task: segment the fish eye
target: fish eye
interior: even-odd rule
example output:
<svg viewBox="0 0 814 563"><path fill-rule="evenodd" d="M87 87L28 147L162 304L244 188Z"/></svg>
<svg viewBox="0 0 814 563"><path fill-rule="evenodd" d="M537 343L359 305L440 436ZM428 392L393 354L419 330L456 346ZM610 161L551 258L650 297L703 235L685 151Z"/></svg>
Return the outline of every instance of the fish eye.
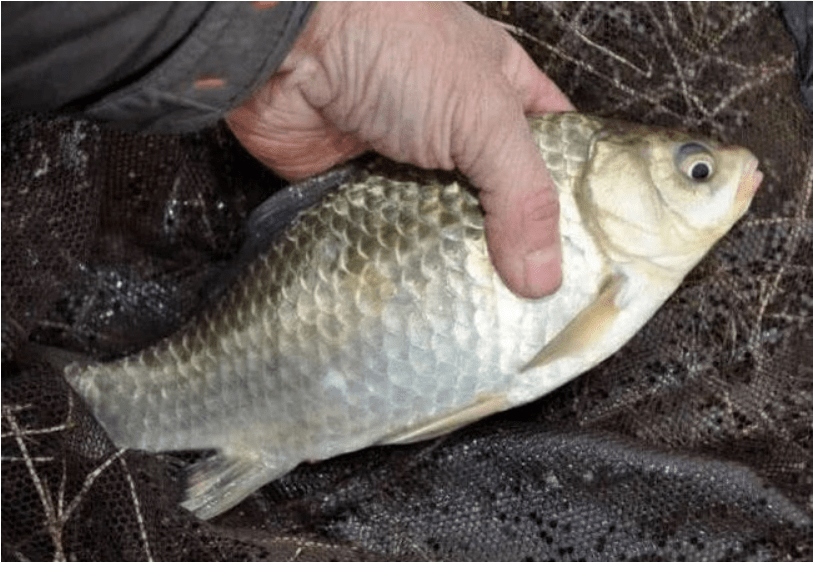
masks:
<svg viewBox="0 0 814 563"><path fill-rule="evenodd" d="M702 144L695 142L690 142L679 147L677 154L677 164L680 171L691 180L695 182L703 182L711 178L715 171L715 162L710 150Z"/></svg>
<svg viewBox="0 0 814 563"><path fill-rule="evenodd" d="M709 163L703 160L699 160L692 163L689 168L689 175L692 179L697 180L704 180L711 176L712 172L712 168Z"/></svg>

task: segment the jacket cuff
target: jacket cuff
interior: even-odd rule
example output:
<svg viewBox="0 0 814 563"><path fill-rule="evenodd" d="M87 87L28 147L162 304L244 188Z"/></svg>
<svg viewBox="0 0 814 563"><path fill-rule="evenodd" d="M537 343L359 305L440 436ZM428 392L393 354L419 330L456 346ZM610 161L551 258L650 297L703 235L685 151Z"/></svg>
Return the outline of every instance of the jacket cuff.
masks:
<svg viewBox="0 0 814 563"><path fill-rule="evenodd" d="M242 102L271 77L283 61L307 20L313 8L312 2L281 2L270 8L261 9L248 2L216 2L164 61L142 78L83 109L84 113L102 120L123 123L143 131L174 133L194 131L212 124Z"/></svg>

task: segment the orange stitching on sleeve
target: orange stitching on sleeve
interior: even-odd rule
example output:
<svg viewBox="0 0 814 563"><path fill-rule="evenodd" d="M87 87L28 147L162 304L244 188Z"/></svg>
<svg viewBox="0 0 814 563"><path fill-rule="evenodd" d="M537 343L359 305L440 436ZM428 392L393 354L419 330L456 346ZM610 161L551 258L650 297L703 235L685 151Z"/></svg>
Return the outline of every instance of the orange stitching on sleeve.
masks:
<svg viewBox="0 0 814 563"><path fill-rule="evenodd" d="M220 88L224 87L226 85L226 81L224 79L216 77L202 77L194 81L194 88L200 90L206 90Z"/></svg>

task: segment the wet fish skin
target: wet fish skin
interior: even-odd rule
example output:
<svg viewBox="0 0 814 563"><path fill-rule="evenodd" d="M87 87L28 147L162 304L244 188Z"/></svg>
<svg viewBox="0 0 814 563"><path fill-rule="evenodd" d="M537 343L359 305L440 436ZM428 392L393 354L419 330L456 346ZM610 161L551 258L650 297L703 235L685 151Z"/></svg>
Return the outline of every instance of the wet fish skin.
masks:
<svg viewBox="0 0 814 563"><path fill-rule="evenodd" d="M215 516L305 460L323 459L378 443L400 443L431 437L490 414L540 397L592 367L621 347L652 315L720 236L744 213L760 180L756 159L746 149L728 149L678 133L616 123L577 114L562 114L530 119L531 129L559 191L563 250L563 285L555 295L539 300L520 299L507 290L489 262L478 200L465 185L433 181L433 173L420 172L421 182L393 180L373 174L343 187L303 214L210 312L150 349L116 362L68 365L66 376L118 446L154 451L217 448L218 454L193 468L184 506L203 518ZM700 161L710 166L710 178L692 180L691 176Z"/></svg>

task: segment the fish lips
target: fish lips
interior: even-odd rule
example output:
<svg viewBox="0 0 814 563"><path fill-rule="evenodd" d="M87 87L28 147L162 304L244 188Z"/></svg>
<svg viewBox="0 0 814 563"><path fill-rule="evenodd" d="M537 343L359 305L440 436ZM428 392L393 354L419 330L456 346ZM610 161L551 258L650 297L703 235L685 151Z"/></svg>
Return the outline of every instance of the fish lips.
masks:
<svg viewBox="0 0 814 563"><path fill-rule="evenodd" d="M741 177L736 194L736 201L741 215L745 212L758 189L763 179L764 175L758 168L759 162L757 158L753 156L746 160L743 167Z"/></svg>
<svg viewBox="0 0 814 563"><path fill-rule="evenodd" d="M751 157L744 165L742 176L738 188L738 197L751 199L755 194L763 179L763 174L758 168L759 162L756 157Z"/></svg>

